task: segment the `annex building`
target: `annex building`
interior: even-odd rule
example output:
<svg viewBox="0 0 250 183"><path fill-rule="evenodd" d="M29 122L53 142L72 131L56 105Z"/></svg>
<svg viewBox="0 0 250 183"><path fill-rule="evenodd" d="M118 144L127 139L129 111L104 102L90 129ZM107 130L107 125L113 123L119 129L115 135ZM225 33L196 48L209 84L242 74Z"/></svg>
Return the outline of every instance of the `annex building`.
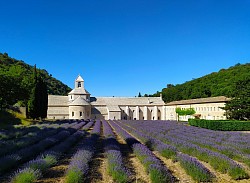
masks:
<svg viewBox="0 0 250 183"><path fill-rule="evenodd" d="M229 99L223 96L217 97L204 98L187 100L175 101L165 104L161 97L92 97L90 93L85 89L83 78L79 75L76 79L74 88L67 96L49 95L48 98L48 106L47 119L102 119L109 120L107 119L128 120L177 120L177 116L175 109L178 107L183 109L188 108L194 108L197 116L203 119L217 120L218 119L226 119L225 114L224 116L225 111L221 109ZM186 121L194 116L180 116L180 121Z"/></svg>

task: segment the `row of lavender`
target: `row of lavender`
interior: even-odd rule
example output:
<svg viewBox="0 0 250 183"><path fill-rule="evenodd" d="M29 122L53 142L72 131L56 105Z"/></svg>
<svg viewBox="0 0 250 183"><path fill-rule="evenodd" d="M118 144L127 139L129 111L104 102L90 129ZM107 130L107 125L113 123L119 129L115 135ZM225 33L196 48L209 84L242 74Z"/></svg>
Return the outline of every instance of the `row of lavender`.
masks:
<svg viewBox="0 0 250 183"><path fill-rule="evenodd" d="M44 151L48 148L63 140L69 136L76 131L79 125L80 124L82 126L86 123L85 122L81 122L81 123L66 124L61 129L57 131L51 130L43 134L32 140L32 139L29 141L33 143L25 143L25 145L15 151L11 151L9 152L5 155L0 158L0 174L1 174L16 166L29 160L40 153Z"/></svg>
<svg viewBox="0 0 250 183"><path fill-rule="evenodd" d="M169 135L177 138L183 140L185 140L193 144L199 145L200 147L204 147L210 150L218 152L227 156L233 159L241 162L247 164L250 168L250 134L248 133L236 132L225 132L213 131L205 129L202 129L194 127L187 127L183 125L177 123L176 128L175 128L171 130L163 130L167 128L166 127L164 123L160 123L160 127L165 127L160 130L163 134L167 133ZM169 123L167 124L171 129L171 124L173 127L173 123Z"/></svg>
<svg viewBox="0 0 250 183"><path fill-rule="evenodd" d="M103 127L103 134L105 138L104 144L104 148L106 156L108 163L108 173L112 176L115 181L120 183L131 182L132 178L131 179L131 174L128 169L127 170L125 166L123 166L123 162L122 153L121 153L119 144L112 129L108 123L104 120L102 121Z"/></svg>
<svg viewBox="0 0 250 183"><path fill-rule="evenodd" d="M152 137L145 134L124 124L117 121L114 122L119 125L123 128L128 131L138 139L145 144L150 148L157 151L164 157L168 159L170 158L174 161L179 161L181 165L185 170L195 181L202 182L208 182L213 180L214 176L207 168L200 163L197 159L186 154L184 154L177 150L177 148L171 145L166 144L157 139L153 138Z"/></svg>
<svg viewBox="0 0 250 183"><path fill-rule="evenodd" d="M0 129L0 148L2 143L3 142L7 141L9 142L18 138L21 137L33 135L32 133L39 131L40 129L47 128L48 126L52 127L56 127L66 123L72 123L76 121L77 120L62 120L64 121L51 122L47 122L39 123L32 125L28 126L18 125L14 125L14 127L10 129L6 130L2 129Z"/></svg>
<svg viewBox="0 0 250 183"><path fill-rule="evenodd" d="M141 162L144 166L146 170L150 177L152 183L157 183L174 182L175 180L173 176L170 172L152 152L146 146L142 144L118 125L112 121L109 121L109 123L119 136L121 136L127 143L131 148L136 156Z"/></svg>
<svg viewBox="0 0 250 183"><path fill-rule="evenodd" d="M65 177L64 182L67 183L78 183L86 181L86 177L89 171L89 163L92 159L96 150L95 144L96 144L100 136L101 132L101 123L100 121L96 121L94 126L89 136L85 139L84 139L78 144L76 153L72 156L69 166L66 172L65 173Z"/></svg>
<svg viewBox="0 0 250 183"><path fill-rule="evenodd" d="M22 173L24 169L26 169L23 174L25 175L31 170L29 166L33 167L37 167L43 164L40 169L43 169L49 165L50 167L53 162L57 161L57 157L60 157L62 152L68 149L67 145L68 147L81 137L84 133L78 130L91 124L83 121L76 122L70 123L65 123L61 125L56 132L51 134L45 133L39 137L36 143L24 147L19 150L15 151L0 158L0 172L2 175L6 172L11 172L11 170L20 167L15 176L20 174L22 178ZM54 129L49 127L49 129L53 131ZM36 158L33 161L32 158ZM3 176L2 179L6 179Z"/></svg>
<svg viewBox="0 0 250 183"><path fill-rule="evenodd" d="M240 154L238 154L232 157L236 159L243 162L247 159L249 155L243 153L239 153L244 151L242 148L240 151L240 147L248 148L249 142L249 135L245 134L239 133L215 132L210 130L187 126L179 123L166 121L138 121L123 121L122 124L125 124L138 130L142 133L161 141L165 143L173 146L178 149L178 151L185 153L198 158L200 160L208 163L216 170L222 173L227 173L234 179L245 179L250 178L243 167L233 160L231 155L229 154L233 154L233 150L235 147L235 152ZM232 142L230 148L230 141L226 140L229 138ZM233 137L229 137L229 135L236 135ZM241 137L238 140L237 137ZM243 147L245 143L246 147Z"/></svg>
<svg viewBox="0 0 250 183"><path fill-rule="evenodd" d="M79 123L74 125L73 127L76 131L72 134L66 137L64 140L43 152L34 159L24 164L21 169L18 170L11 179L11 182L26 182L31 183L36 181L41 177L43 173L49 169L52 166L57 163L57 162L68 149L69 149L76 143L86 135L86 132L82 130L87 130L93 125L93 121L86 124L87 123L83 121Z"/></svg>
<svg viewBox="0 0 250 183"><path fill-rule="evenodd" d="M66 127L66 129L77 124L76 122L74 123L64 123L60 125L56 124L45 124L37 125L37 128L33 128L32 127L33 131L29 131L29 133L14 139L8 140L4 140L0 141L0 157L1 157L12 152L12 153L17 150L31 145L36 143L47 137L54 135L59 132L64 130Z"/></svg>

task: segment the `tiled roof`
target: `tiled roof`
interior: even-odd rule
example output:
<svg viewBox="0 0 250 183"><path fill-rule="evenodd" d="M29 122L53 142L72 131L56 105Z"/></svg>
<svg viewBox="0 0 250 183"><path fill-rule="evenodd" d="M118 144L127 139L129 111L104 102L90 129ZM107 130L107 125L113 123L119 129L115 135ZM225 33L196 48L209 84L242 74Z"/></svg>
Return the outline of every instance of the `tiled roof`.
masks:
<svg viewBox="0 0 250 183"><path fill-rule="evenodd" d="M48 106L68 106L68 96L51 95L50 95L48 95Z"/></svg>
<svg viewBox="0 0 250 183"><path fill-rule="evenodd" d="M111 112L119 112L122 110L118 107L120 106L115 105L117 106L107 106L108 111Z"/></svg>
<svg viewBox="0 0 250 183"><path fill-rule="evenodd" d="M107 107L102 107L104 106L100 107L92 107L91 109L91 113L94 114L98 114L107 115L108 114Z"/></svg>
<svg viewBox="0 0 250 183"><path fill-rule="evenodd" d="M90 105L85 99L79 96L78 98L73 101L74 102L69 103L69 106L83 106Z"/></svg>
<svg viewBox="0 0 250 183"><path fill-rule="evenodd" d="M218 97L213 97L203 98L195 99L183 100L170 102L166 104L167 106L176 105L189 104L193 104L208 103L226 102L230 100L231 99L224 96L220 96Z"/></svg>
<svg viewBox="0 0 250 183"><path fill-rule="evenodd" d="M164 101L159 97L92 97L90 98L91 104L92 105L99 105L116 106L124 106L129 105L127 106L148 105L153 105L151 106L158 105L164 105Z"/></svg>
<svg viewBox="0 0 250 183"><path fill-rule="evenodd" d="M73 89L70 93L69 91L69 94L89 94L89 92L83 88L77 88Z"/></svg>

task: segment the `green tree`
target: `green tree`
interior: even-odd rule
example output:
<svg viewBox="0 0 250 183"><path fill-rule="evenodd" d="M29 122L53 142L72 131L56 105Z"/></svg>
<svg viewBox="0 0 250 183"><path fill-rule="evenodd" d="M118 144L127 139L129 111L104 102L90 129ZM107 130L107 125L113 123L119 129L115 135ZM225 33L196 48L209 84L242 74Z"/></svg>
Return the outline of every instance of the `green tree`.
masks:
<svg viewBox="0 0 250 183"><path fill-rule="evenodd" d="M175 112L177 113L178 120L179 122L179 116L181 116L192 115L196 113L194 109L195 108L180 109L182 108L176 108Z"/></svg>
<svg viewBox="0 0 250 183"><path fill-rule="evenodd" d="M233 92L231 94L231 100L227 103L223 109L225 109L227 118L231 119L242 120L249 120L250 118L250 77L249 77L242 80L237 81L235 84Z"/></svg>
<svg viewBox="0 0 250 183"><path fill-rule="evenodd" d="M214 72L200 78L194 79L190 81L188 81L182 84L172 85L174 84L167 84L166 88L163 88L162 91L163 100L166 102L189 99L200 98L210 97L223 96L227 96L232 92L234 87L234 83L247 77L250 77L250 63L245 63L247 64L237 64L234 66L227 69L222 69L218 72ZM158 92L157 92L152 96L156 96Z"/></svg>
<svg viewBox="0 0 250 183"><path fill-rule="evenodd" d="M141 93L139 91L138 97L142 97Z"/></svg>

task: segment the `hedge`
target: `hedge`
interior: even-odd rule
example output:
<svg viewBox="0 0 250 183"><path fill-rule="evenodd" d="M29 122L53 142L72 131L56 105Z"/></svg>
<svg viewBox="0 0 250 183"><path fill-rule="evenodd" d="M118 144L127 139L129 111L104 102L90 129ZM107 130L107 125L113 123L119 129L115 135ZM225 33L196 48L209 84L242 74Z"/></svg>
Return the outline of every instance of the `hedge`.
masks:
<svg viewBox="0 0 250 183"><path fill-rule="evenodd" d="M213 130L226 131L249 131L250 129L250 121L246 121L224 120L213 120L195 119L189 119L188 121L189 125L199 127Z"/></svg>

